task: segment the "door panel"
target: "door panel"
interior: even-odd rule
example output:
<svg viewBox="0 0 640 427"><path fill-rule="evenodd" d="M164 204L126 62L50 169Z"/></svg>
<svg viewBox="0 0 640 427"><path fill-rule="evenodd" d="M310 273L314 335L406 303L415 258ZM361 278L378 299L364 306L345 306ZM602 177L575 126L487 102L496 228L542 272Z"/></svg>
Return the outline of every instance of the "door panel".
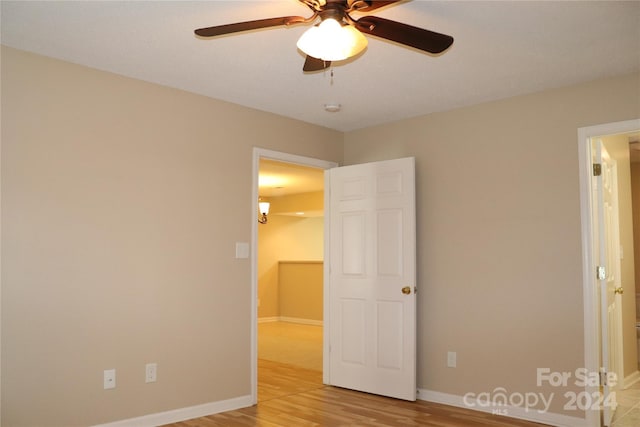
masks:
<svg viewBox="0 0 640 427"><path fill-rule="evenodd" d="M403 269L402 259L403 255L403 243L402 238L403 222L403 213L401 209L389 209L377 212L377 241L385 243L378 248L377 255L378 275L385 276L398 277L402 275Z"/></svg>
<svg viewBox="0 0 640 427"><path fill-rule="evenodd" d="M329 296L329 337L330 341L329 384L409 400L416 400L416 359L415 232L415 167L413 158L407 158L331 169L326 172L329 185L329 218L330 270L328 286Z"/></svg>
<svg viewBox="0 0 640 427"><path fill-rule="evenodd" d="M402 368L402 362L403 336L396 331L403 329L403 308L402 303L386 301L382 301L377 303L377 311L378 343L377 353L378 357L377 364L379 367L398 370Z"/></svg>
<svg viewBox="0 0 640 427"><path fill-rule="evenodd" d="M350 212L341 217L342 243L342 274L346 276L361 276L365 274L365 260L364 256L366 247L365 223L366 219L364 212Z"/></svg>
<svg viewBox="0 0 640 427"><path fill-rule="evenodd" d="M361 365L365 364L365 318L365 301L361 299L345 299L341 300L341 316L343 328L341 339L341 362Z"/></svg>

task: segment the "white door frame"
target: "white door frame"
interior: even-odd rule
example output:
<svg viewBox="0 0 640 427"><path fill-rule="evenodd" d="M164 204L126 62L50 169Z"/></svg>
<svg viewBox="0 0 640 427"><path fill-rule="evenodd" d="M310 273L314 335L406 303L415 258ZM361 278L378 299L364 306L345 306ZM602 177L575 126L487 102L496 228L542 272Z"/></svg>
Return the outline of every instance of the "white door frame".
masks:
<svg viewBox="0 0 640 427"><path fill-rule="evenodd" d="M581 222L583 274L584 331L584 367L590 372L599 372L599 345L598 318L600 311L598 304L598 287L592 286L595 281L595 274L592 231L593 227L592 208L593 203L592 196L592 150L590 139L594 137L636 131L640 129L640 119L631 120L578 128L579 169L580 185ZM587 425L591 427L600 426L600 413L596 411L586 411L586 417ZM598 391L597 387L586 385L585 390L591 396Z"/></svg>
<svg viewBox="0 0 640 427"><path fill-rule="evenodd" d="M329 169L338 166L339 163L265 149L254 146L252 165L252 185L251 216L252 220L250 253L251 265L251 328L250 341L251 357L250 361L251 367L250 371L251 379L251 400L254 406L257 402L257 306L258 286L257 271L258 253L257 249L258 237L258 223L257 219L259 190L258 185L260 159L266 159L323 169ZM323 338L323 379L326 380L328 373L328 345L326 312L327 308L325 303ZM326 258L327 250L327 232L325 228L325 245L324 252ZM327 272L327 263L324 263L324 278L328 277ZM325 190L325 207L327 202L327 194Z"/></svg>

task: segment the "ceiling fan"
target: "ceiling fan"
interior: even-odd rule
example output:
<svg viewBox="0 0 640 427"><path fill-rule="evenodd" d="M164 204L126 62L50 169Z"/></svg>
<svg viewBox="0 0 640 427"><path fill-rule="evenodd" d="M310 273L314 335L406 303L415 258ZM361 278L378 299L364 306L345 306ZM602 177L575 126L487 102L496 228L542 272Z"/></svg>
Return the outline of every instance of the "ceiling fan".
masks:
<svg viewBox="0 0 640 427"><path fill-rule="evenodd" d="M443 53L453 42L454 37L375 16L364 16L356 20L349 15L354 12L368 12L402 1L398 0L297 0L313 10L313 15L307 18L299 16L289 16L256 20L196 29L195 34L201 37L214 37L234 33L265 28L313 22L319 17L321 22L307 30L298 41L297 46L307 55L303 68L305 72L319 71L330 67L332 62L347 59L360 53L367 45L367 41L363 34L371 35L434 54Z"/></svg>

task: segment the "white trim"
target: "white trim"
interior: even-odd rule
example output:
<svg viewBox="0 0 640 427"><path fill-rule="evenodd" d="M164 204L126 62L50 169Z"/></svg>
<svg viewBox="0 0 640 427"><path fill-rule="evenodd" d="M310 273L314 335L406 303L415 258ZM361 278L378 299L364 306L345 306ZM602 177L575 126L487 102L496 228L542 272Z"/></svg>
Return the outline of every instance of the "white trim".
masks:
<svg viewBox="0 0 640 427"><path fill-rule="evenodd" d="M323 326L323 321L319 320L300 318L289 317L283 316L275 316L271 317L266 317L258 318L258 324L264 323L283 322L314 326Z"/></svg>
<svg viewBox="0 0 640 427"><path fill-rule="evenodd" d="M472 398L444 393L423 389L418 389L418 400L426 401L488 413L492 413L497 409L503 412L500 414L513 418L519 419L560 427L588 427L587 420L583 418L574 417L561 414L546 412L540 412L536 410L526 410L525 408L513 406L503 406L493 407L487 406L487 402Z"/></svg>
<svg viewBox="0 0 640 427"><path fill-rule="evenodd" d="M591 159L592 157L590 139L592 137L630 132L640 129L640 119L631 120L579 128L578 135L581 223L582 247L583 277L584 331L584 356L585 368L590 372L599 372L599 346L598 325L597 288L590 284L595 283L593 255L592 224ZM587 426L592 427L600 426L600 414L594 411L588 411L586 414ZM584 389L589 393L597 392L597 388L588 386Z"/></svg>
<svg viewBox="0 0 640 427"><path fill-rule="evenodd" d="M251 220L251 309L250 317L251 321L250 346L251 351L250 364L251 400L253 404L257 403L257 309L258 280L257 275L257 226L258 224L256 216L258 207L257 203L259 195L258 181L259 175L259 162L261 158L273 160L324 169L329 169L338 166L338 163L330 161L318 159L265 149L254 146L253 151L252 165ZM325 335L323 342L323 360L328 361L328 349L329 343ZM327 367L327 363L323 363L323 379L328 374ZM325 228L325 249L327 245L326 240L327 231ZM325 262L325 274L327 267ZM326 200L326 190L325 192L325 202Z"/></svg>
<svg viewBox="0 0 640 427"><path fill-rule="evenodd" d="M629 375L624 378L622 386L622 389L626 389L630 387L636 383L640 381L640 371L636 370L636 371Z"/></svg>
<svg viewBox="0 0 640 427"><path fill-rule="evenodd" d="M291 317L281 316L279 319L279 321L291 323L307 325L314 326L323 326L323 322L322 320L318 320L299 318L295 318Z"/></svg>
<svg viewBox="0 0 640 427"><path fill-rule="evenodd" d="M219 401L158 413L97 425L93 427L151 427L180 422L183 421L247 407L252 405L250 395Z"/></svg>

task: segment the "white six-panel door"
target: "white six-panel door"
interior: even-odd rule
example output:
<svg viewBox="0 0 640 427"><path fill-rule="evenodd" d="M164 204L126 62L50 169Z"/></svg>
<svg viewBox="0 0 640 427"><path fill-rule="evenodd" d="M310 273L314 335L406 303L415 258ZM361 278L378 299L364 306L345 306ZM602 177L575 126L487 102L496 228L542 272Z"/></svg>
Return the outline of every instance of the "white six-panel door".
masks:
<svg viewBox="0 0 640 427"><path fill-rule="evenodd" d="M594 216L597 229L594 239L596 262L599 267L604 267L604 274L597 278L600 289L601 359L601 366L608 374L615 374L615 379L609 375L610 380L606 381L602 388L603 396L603 426L610 426L615 410L615 399L610 394L623 377L622 368L622 343L621 300L620 295L616 290L621 290L619 219L617 193L617 164L610 156L600 140L596 139L594 143L594 163L601 165L601 171L599 175L594 177Z"/></svg>
<svg viewBox="0 0 640 427"><path fill-rule="evenodd" d="M329 311L329 384L338 386L408 400L416 400L416 338L415 167L414 158L401 159L336 168L326 171L330 206L325 208L328 215L330 255L328 291Z"/></svg>

